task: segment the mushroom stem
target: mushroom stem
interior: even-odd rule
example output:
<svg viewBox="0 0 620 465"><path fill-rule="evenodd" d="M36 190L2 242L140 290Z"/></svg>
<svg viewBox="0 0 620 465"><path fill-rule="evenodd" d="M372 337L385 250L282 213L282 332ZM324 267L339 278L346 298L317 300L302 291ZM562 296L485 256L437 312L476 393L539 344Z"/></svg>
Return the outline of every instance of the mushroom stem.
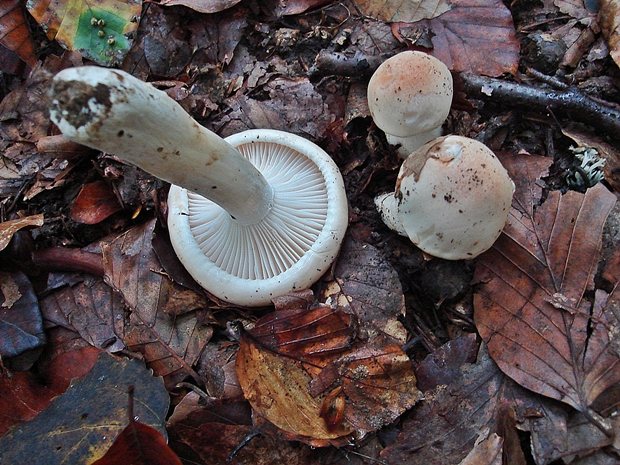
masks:
<svg viewBox="0 0 620 465"><path fill-rule="evenodd" d="M214 133L201 126L186 113L180 105L162 91L122 71L87 66L65 69L56 75L52 83L50 118L69 139L90 147L117 155L158 177L207 198L220 206L241 225L255 224L261 221L269 211L273 203L273 190L259 170L232 146Z"/></svg>

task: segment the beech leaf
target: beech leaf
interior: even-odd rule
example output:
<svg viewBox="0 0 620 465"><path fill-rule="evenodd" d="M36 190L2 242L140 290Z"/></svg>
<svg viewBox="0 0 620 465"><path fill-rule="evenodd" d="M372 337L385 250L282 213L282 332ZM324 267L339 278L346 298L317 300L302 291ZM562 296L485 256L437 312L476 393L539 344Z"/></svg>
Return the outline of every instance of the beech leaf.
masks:
<svg viewBox="0 0 620 465"><path fill-rule="evenodd" d="M404 316L405 310L405 302L401 284L397 273L372 245L358 242L350 237L346 237L342 245L337 263L333 273L334 280L329 282L321 294L321 301L332 304L355 314L360 321L370 323L385 333L393 337L404 345L406 341L407 333L398 318Z"/></svg>
<svg viewBox="0 0 620 465"><path fill-rule="evenodd" d="M34 49L34 43L22 7L22 2L19 0L6 0L0 3L0 44L13 51L25 62L32 68L36 64L37 58Z"/></svg>
<svg viewBox="0 0 620 465"><path fill-rule="evenodd" d="M535 392L564 402L584 413L604 390L620 380L620 357L613 347L613 329L618 326L611 309L592 305L583 295L593 289L593 279L597 268L603 225L617 199L600 183L583 194L571 191L563 195L557 191L550 192L543 204L538 205L541 194L535 167L541 163L534 157L515 156L501 160L518 184L507 226L495 245L478 259L475 278L481 285L474 298L476 325L492 356L503 372L523 386Z"/></svg>
<svg viewBox="0 0 620 465"><path fill-rule="evenodd" d="M356 7L366 16L374 17L383 22L416 22L425 19L431 19L440 15L451 9L451 3L446 0L379 0L356 0Z"/></svg>
<svg viewBox="0 0 620 465"><path fill-rule="evenodd" d="M65 393L57 397L33 420L12 428L0 440L0 463L33 463L33 456L40 463L50 465L71 463L75 465L88 464L102 456L127 424L126 415L128 402L127 387L131 385L135 387L135 414L143 422L165 434L164 423L169 403L169 396L160 377L155 379L141 361L117 358L102 352L92 370L84 377L73 381Z"/></svg>
<svg viewBox="0 0 620 465"><path fill-rule="evenodd" d="M109 184L104 181L97 181L83 186L71 207L70 216L73 221L85 224L96 224L104 220L111 215L123 209Z"/></svg>
<svg viewBox="0 0 620 465"><path fill-rule="evenodd" d="M182 288L162 273L158 272L161 266L153 249L152 244L156 221L152 220L102 244L104 259L105 281L124 297L125 302L132 310L124 329L124 340L128 348L143 354L148 366L154 370L156 374L165 377L167 386L172 387L189 375L199 379L192 367L197 361L204 347L208 342L212 333L212 328L202 323L195 310L206 307L206 299L193 291ZM177 305L185 306L184 312L178 310Z"/></svg>
<svg viewBox="0 0 620 465"><path fill-rule="evenodd" d="M237 375L245 396L257 413L281 429L286 437L303 441L316 446L345 445L353 433L359 438L391 422L420 399L420 394L415 385L415 378L410 360L392 339L368 325L359 325L353 315L322 305L312 309L279 310L260 319L252 330L243 335L237 357Z"/></svg>

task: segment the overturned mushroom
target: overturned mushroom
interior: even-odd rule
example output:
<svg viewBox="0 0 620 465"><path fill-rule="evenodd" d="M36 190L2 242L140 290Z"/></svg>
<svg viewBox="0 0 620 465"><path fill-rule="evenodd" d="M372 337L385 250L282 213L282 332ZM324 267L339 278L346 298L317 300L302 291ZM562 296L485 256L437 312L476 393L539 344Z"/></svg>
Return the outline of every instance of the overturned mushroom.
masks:
<svg viewBox="0 0 620 465"><path fill-rule="evenodd" d="M225 140L198 124L174 101L164 93L122 71L93 67L64 69L53 78L50 117L68 138L93 148L112 153L173 184L170 190L168 221L171 238L175 251L192 276L206 289L218 298L239 305L256 306L269 304L272 298L299 289L307 288L325 272L336 256L347 226L347 202L342 178L333 160L316 145L298 136L274 130L254 130L234 135Z"/></svg>
<svg viewBox="0 0 620 465"><path fill-rule="evenodd" d="M500 234L507 219L514 191L514 184L501 163L489 148L475 140L459 136L446 136L432 140L410 155L401 166L394 193L378 196L375 201L386 224L401 234L409 237L413 243L429 255L452 260L473 258L490 248Z"/></svg>
<svg viewBox="0 0 620 465"><path fill-rule="evenodd" d="M385 132L387 140L394 145L400 144L399 153L403 156L407 156L428 141L441 135L442 125L449 113L453 94L453 81L449 70L441 61L425 53L416 51L406 51L389 58L379 66L370 79L367 91L369 110L376 125Z"/></svg>

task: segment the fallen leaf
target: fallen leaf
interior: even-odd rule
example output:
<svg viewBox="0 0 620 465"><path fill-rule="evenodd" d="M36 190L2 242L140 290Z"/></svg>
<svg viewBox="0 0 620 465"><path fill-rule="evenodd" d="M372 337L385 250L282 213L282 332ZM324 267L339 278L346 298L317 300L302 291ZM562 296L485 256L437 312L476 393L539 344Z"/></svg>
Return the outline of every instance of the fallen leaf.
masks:
<svg viewBox="0 0 620 465"><path fill-rule="evenodd" d="M242 0L162 0L159 4L163 6L168 6L183 5L195 11L202 13L216 13L227 9L239 3Z"/></svg>
<svg viewBox="0 0 620 465"><path fill-rule="evenodd" d="M101 243L104 259L105 281L122 296L126 304L132 310L125 324L123 338L129 349L143 353L148 366L154 370L157 375L164 376L167 386L172 387L189 375L199 380L192 367L198 359L204 347L210 339L213 331L211 326L203 324L196 311L206 307L206 297L188 289L183 288L159 271L161 267L152 246L153 236L156 224L155 219L141 225ZM184 309L178 309L179 302L183 302Z"/></svg>
<svg viewBox="0 0 620 465"><path fill-rule="evenodd" d="M86 341L94 347L111 352L116 352L126 349L124 338L126 319L123 298L109 286L98 279L79 277L77 281L67 286L63 286L41 299L41 311L45 320L46 329L61 327L77 332Z"/></svg>
<svg viewBox="0 0 620 465"><path fill-rule="evenodd" d="M602 32L607 42L612 57L617 66L620 66L620 8L617 2L612 0L600 0L599 5L598 21Z"/></svg>
<svg viewBox="0 0 620 465"><path fill-rule="evenodd" d="M13 220L11 220L0 223L0 251L6 248L15 233L20 230L27 227L36 227L44 225L44 213L30 216Z"/></svg>
<svg viewBox="0 0 620 465"><path fill-rule="evenodd" d="M78 51L87 58L102 66L119 66L127 54L133 42L133 38L138 28L142 5L141 0L127 2L120 0L94 0L88 2L84 0L34 0L26 4L30 13L45 31L49 40L55 40L66 49Z"/></svg>
<svg viewBox="0 0 620 465"><path fill-rule="evenodd" d="M70 214L70 218L76 222L90 225L99 223L115 213L123 209L112 189L108 183L104 181L97 181L83 186L71 207Z"/></svg>
<svg viewBox="0 0 620 465"><path fill-rule="evenodd" d="M20 58L32 68L38 60L34 51L34 43L22 9L22 2L19 0L7 0L0 3L0 43L10 50L14 51Z"/></svg>
<svg viewBox="0 0 620 465"><path fill-rule="evenodd" d="M227 133L233 130L237 132L256 127L267 127L299 134L311 139L318 140L333 120L331 113L323 98L315 89L313 84L306 78L293 78L274 77L262 86L262 90L267 94L268 98L255 99L243 93L227 99L225 103L234 110L222 120L228 124Z"/></svg>
<svg viewBox="0 0 620 465"><path fill-rule="evenodd" d="M367 325L358 327L355 318L349 314L323 305L312 309L279 310L260 319L252 330L242 336L237 362L237 374L244 394L257 412L279 428L288 436L318 446L330 444L344 444L353 433L360 438L392 421L419 400L420 394L416 387L411 362L400 348L381 332Z"/></svg>
<svg viewBox="0 0 620 465"><path fill-rule="evenodd" d="M12 428L0 439L0 463L32 463L33 457L40 463L50 465L69 463L77 465L90 463L103 456L126 425L127 397L127 386L135 386L135 415L144 423L156 428L160 433L165 434L163 426L169 403L169 396L163 385L161 378L155 378L142 362L135 360L120 359L102 352L92 370L84 377L73 381L65 393L57 397L33 420Z"/></svg>
<svg viewBox="0 0 620 465"><path fill-rule="evenodd" d="M429 465L452 463L458 463L466 457L474 447L475 442L496 431L499 418L499 411L501 400L501 392L511 383L497 368L489 356L481 358L476 364L465 364L448 384L438 385L433 389L424 393L425 400L403 420L401 432L395 442L382 451L381 458L389 464L422 463Z"/></svg>
<svg viewBox="0 0 620 465"><path fill-rule="evenodd" d="M425 19L432 19L450 10L452 4L446 0L380 0L356 0L355 5L363 15L372 17L385 22L416 22Z"/></svg>
<svg viewBox="0 0 620 465"><path fill-rule="evenodd" d="M0 357L7 359L15 358L29 351L42 348L46 341L38 300L28 277L20 271L8 272L0 271ZM23 369L28 370L37 357L27 362Z"/></svg>
<svg viewBox="0 0 620 465"><path fill-rule="evenodd" d="M183 465L180 460L169 447L166 439L161 433L152 427L136 420L133 411L134 398L133 396L134 388L132 385L129 389L129 405L128 424L118 436L104 456L94 462L93 465Z"/></svg>
<svg viewBox="0 0 620 465"><path fill-rule="evenodd" d="M278 0L274 5L270 11L275 17L279 17L287 15L294 15L302 13L310 9L313 9L321 6L329 2L329 0L300 0L290 1Z"/></svg>
<svg viewBox="0 0 620 465"><path fill-rule="evenodd" d="M617 199L601 183L582 194L570 191L563 195L557 191L550 192L543 204L538 206L543 189L537 184L541 168L549 162L536 157L515 156L502 159L517 186L510 215L504 232L492 248L477 260L475 279L481 285L474 297L475 323L482 338L488 345L490 354L502 370L521 385L537 393L562 401L583 412L593 403L601 392L620 380L620 359L612 347L613 340L609 329L617 326L613 313L607 308L594 308L584 297L584 292L593 289L593 279L597 267L603 224Z"/></svg>
<svg viewBox="0 0 620 465"><path fill-rule="evenodd" d="M398 275L391 265L380 255L376 248L369 244L364 244L347 237L343 243L333 274L334 278L321 293L320 300L327 304L347 309L358 317L360 321L370 323L385 333L393 337L403 345L406 341L406 331L398 319L404 316L405 310L405 302L401 284Z"/></svg>
<svg viewBox="0 0 620 465"><path fill-rule="evenodd" d="M501 0L450 0L451 10L436 18L427 22L434 34L432 38L433 48L431 54L442 61L451 70L457 72L465 71L481 75L498 76L504 73L515 74L519 63L520 44L514 26L511 12Z"/></svg>
<svg viewBox="0 0 620 465"><path fill-rule="evenodd" d="M64 392L69 385L72 379L84 376L91 370L95 363L100 350L91 347L63 353L57 357L41 372L36 375L32 372L10 372L5 368L0 370L0 391L2 395L0 399L0 436L4 435L7 430L12 426L32 419L48 406L51 400Z"/></svg>
<svg viewBox="0 0 620 465"><path fill-rule="evenodd" d="M486 438L482 433L479 437L471 452L458 464L461 465L502 465L503 439L495 433L493 433Z"/></svg>

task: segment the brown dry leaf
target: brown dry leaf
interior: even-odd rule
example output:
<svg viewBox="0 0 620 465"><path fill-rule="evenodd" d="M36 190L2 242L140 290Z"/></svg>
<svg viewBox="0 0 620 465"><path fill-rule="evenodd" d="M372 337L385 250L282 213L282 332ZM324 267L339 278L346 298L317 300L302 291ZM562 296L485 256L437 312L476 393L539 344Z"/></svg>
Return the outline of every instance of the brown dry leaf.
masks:
<svg viewBox="0 0 620 465"><path fill-rule="evenodd" d="M107 182L103 181L97 181L83 186L71 207L70 218L76 222L90 225L99 223L115 213L122 210L122 208L113 190Z"/></svg>
<svg viewBox="0 0 620 465"><path fill-rule="evenodd" d="M20 230L27 227L38 227L44 225L44 213L30 216L0 223L0 251L6 248L15 233Z"/></svg>
<svg viewBox="0 0 620 465"><path fill-rule="evenodd" d="M216 13L230 8L240 2L242 0L162 0L159 4L163 6L168 6L183 5L195 11L202 13Z"/></svg>
<svg viewBox="0 0 620 465"><path fill-rule="evenodd" d="M123 338L126 319L122 298L111 288L99 279L87 278L81 278L74 282L60 288L43 298L40 303L46 329L61 327L78 333L86 341L94 347L111 352L117 352L126 348Z"/></svg>
<svg viewBox="0 0 620 465"><path fill-rule="evenodd" d="M306 78L292 78L274 77L263 85L263 91L267 94L268 98L258 100L252 98L245 94L241 94L225 102L234 110L222 120L227 126L224 135L248 129L259 127L267 127L291 132L315 140L319 139L333 120L333 116L323 98L315 89L313 84Z"/></svg>
<svg viewBox="0 0 620 465"><path fill-rule="evenodd" d="M401 284L397 273L372 245L360 243L348 236L343 243L335 269L333 273L334 278L321 293L320 300L329 305L334 305L353 313L362 321L369 323L404 344L407 336L405 329L397 319L405 314L405 302Z"/></svg>
<svg viewBox="0 0 620 465"><path fill-rule="evenodd" d="M504 73L515 74L518 66L520 45L515 30L511 13L501 0L451 0L452 9L439 17L427 22L434 34L432 41L434 47L431 54L442 61L453 71L459 72L464 71L482 75L498 76Z"/></svg>
<svg viewBox="0 0 620 465"><path fill-rule="evenodd" d="M503 440L496 432L481 440L478 439L472 450L458 465L502 465Z"/></svg>
<svg viewBox="0 0 620 465"><path fill-rule="evenodd" d="M171 446L182 459L189 448L202 459L203 464L217 464L232 463L240 465L269 465L276 464L299 465L313 465L317 463L312 457L312 451L310 447L293 442L283 441L276 436L264 434L248 442L234 454L232 460L228 457L256 430L252 425L251 408L247 402L216 402L206 406L199 406L197 394L189 393L176 408L167 425ZM177 413L180 408L189 407L189 412ZM185 402L194 406L184 406ZM188 464L196 462L188 460Z"/></svg>
<svg viewBox="0 0 620 465"><path fill-rule="evenodd" d="M260 319L251 331L243 335L237 357L237 372L244 394L258 413L282 430L286 437L303 441L316 446L331 444L344 445L354 433L358 439L392 421L419 400L420 394L416 387L411 362L401 349L382 333L368 326L357 326L354 316L323 305L312 309L279 310Z"/></svg>
<svg viewBox="0 0 620 465"><path fill-rule="evenodd" d="M424 392L424 402L403 417L401 432L395 442L382 451L380 458L390 465L402 465L414 463L423 463L427 465L455 464L466 458L478 443L499 432L501 422L506 413L505 406L514 401L515 389L520 390L513 382L502 374L485 350L481 350L476 364L463 364L450 380L440 377L447 384L439 384ZM438 349L450 353L457 349L457 345Z"/></svg>
<svg viewBox="0 0 620 465"><path fill-rule="evenodd" d="M478 258L475 277L481 285L475 296L475 323L493 358L502 370L521 385L535 392L564 402L583 412L587 412L588 408L605 389L620 380L620 358L612 349L612 331L617 325L611 310L603 308L593 308L584 297L585 292L593 289L593 278L597 268L602 229L606 218L617 199L601 183L588 190L585 195L571 191L563 195L556 191L551 192L542 205L538 206L542 190L537 181L548 162L537 157L512 156L501 159L516 182L517 188L507 226L493 248Z"/></svg>
<svg viewBox="0 0 620 465"><path fill-rule="evenodd" d="M14 51L20 58L32 68L36 64L37 60L34 50L34 43L22 9L22 4L21 0L4 0L0 5L0 43L10 50Z"/></svg>
<svg viewBox="0 0 620 465"><path fill-rule="evenodd" d="M616 0L600 0L599 4L600 6L598 17L598 21L609 48L610 54L617 65L620 66L620 6Z"/></svg>
<svg viewBox="0 0 620 465"><path fill-rule="evenodd" d="M0 159L0 195L5 197L16 194L31 178L36 176L47 168L53 160L52 156L41 154L37 151L35 144L39 139L46 136L50 124L45 96L48 89L48 81L52 74L41 65L37 65L24 83L4 97L0 105L0 151L3 155Z"/></svg>
<svg viewBox="0 0 620 465"><path fill-rule="evenodd" d="M193 291L182 288L160 272L160 265L152 246L152 242L156 221L152 220L142 226L136 227L102 244L104 260L105 281L121 294L126 304L132 310L125 325L124 340L128 348L143 354L148 366L153 369L156 375L165 377L166 386L173 386L188 376L198 377L192 367L196 362L212 334L212 327L203 324L196 311L206 307L206 299ZM186 308L184 313L177 306L180 300Z"/></svg>
<svg viewBox="0 0 620 465"><path fill-rule="evenodd" d="M364 15L372 17L384 22L416 22L421 20L434 18L450 10L451 6L451 2L444 0L377 0L356 0L355 4Z"/></svg>

